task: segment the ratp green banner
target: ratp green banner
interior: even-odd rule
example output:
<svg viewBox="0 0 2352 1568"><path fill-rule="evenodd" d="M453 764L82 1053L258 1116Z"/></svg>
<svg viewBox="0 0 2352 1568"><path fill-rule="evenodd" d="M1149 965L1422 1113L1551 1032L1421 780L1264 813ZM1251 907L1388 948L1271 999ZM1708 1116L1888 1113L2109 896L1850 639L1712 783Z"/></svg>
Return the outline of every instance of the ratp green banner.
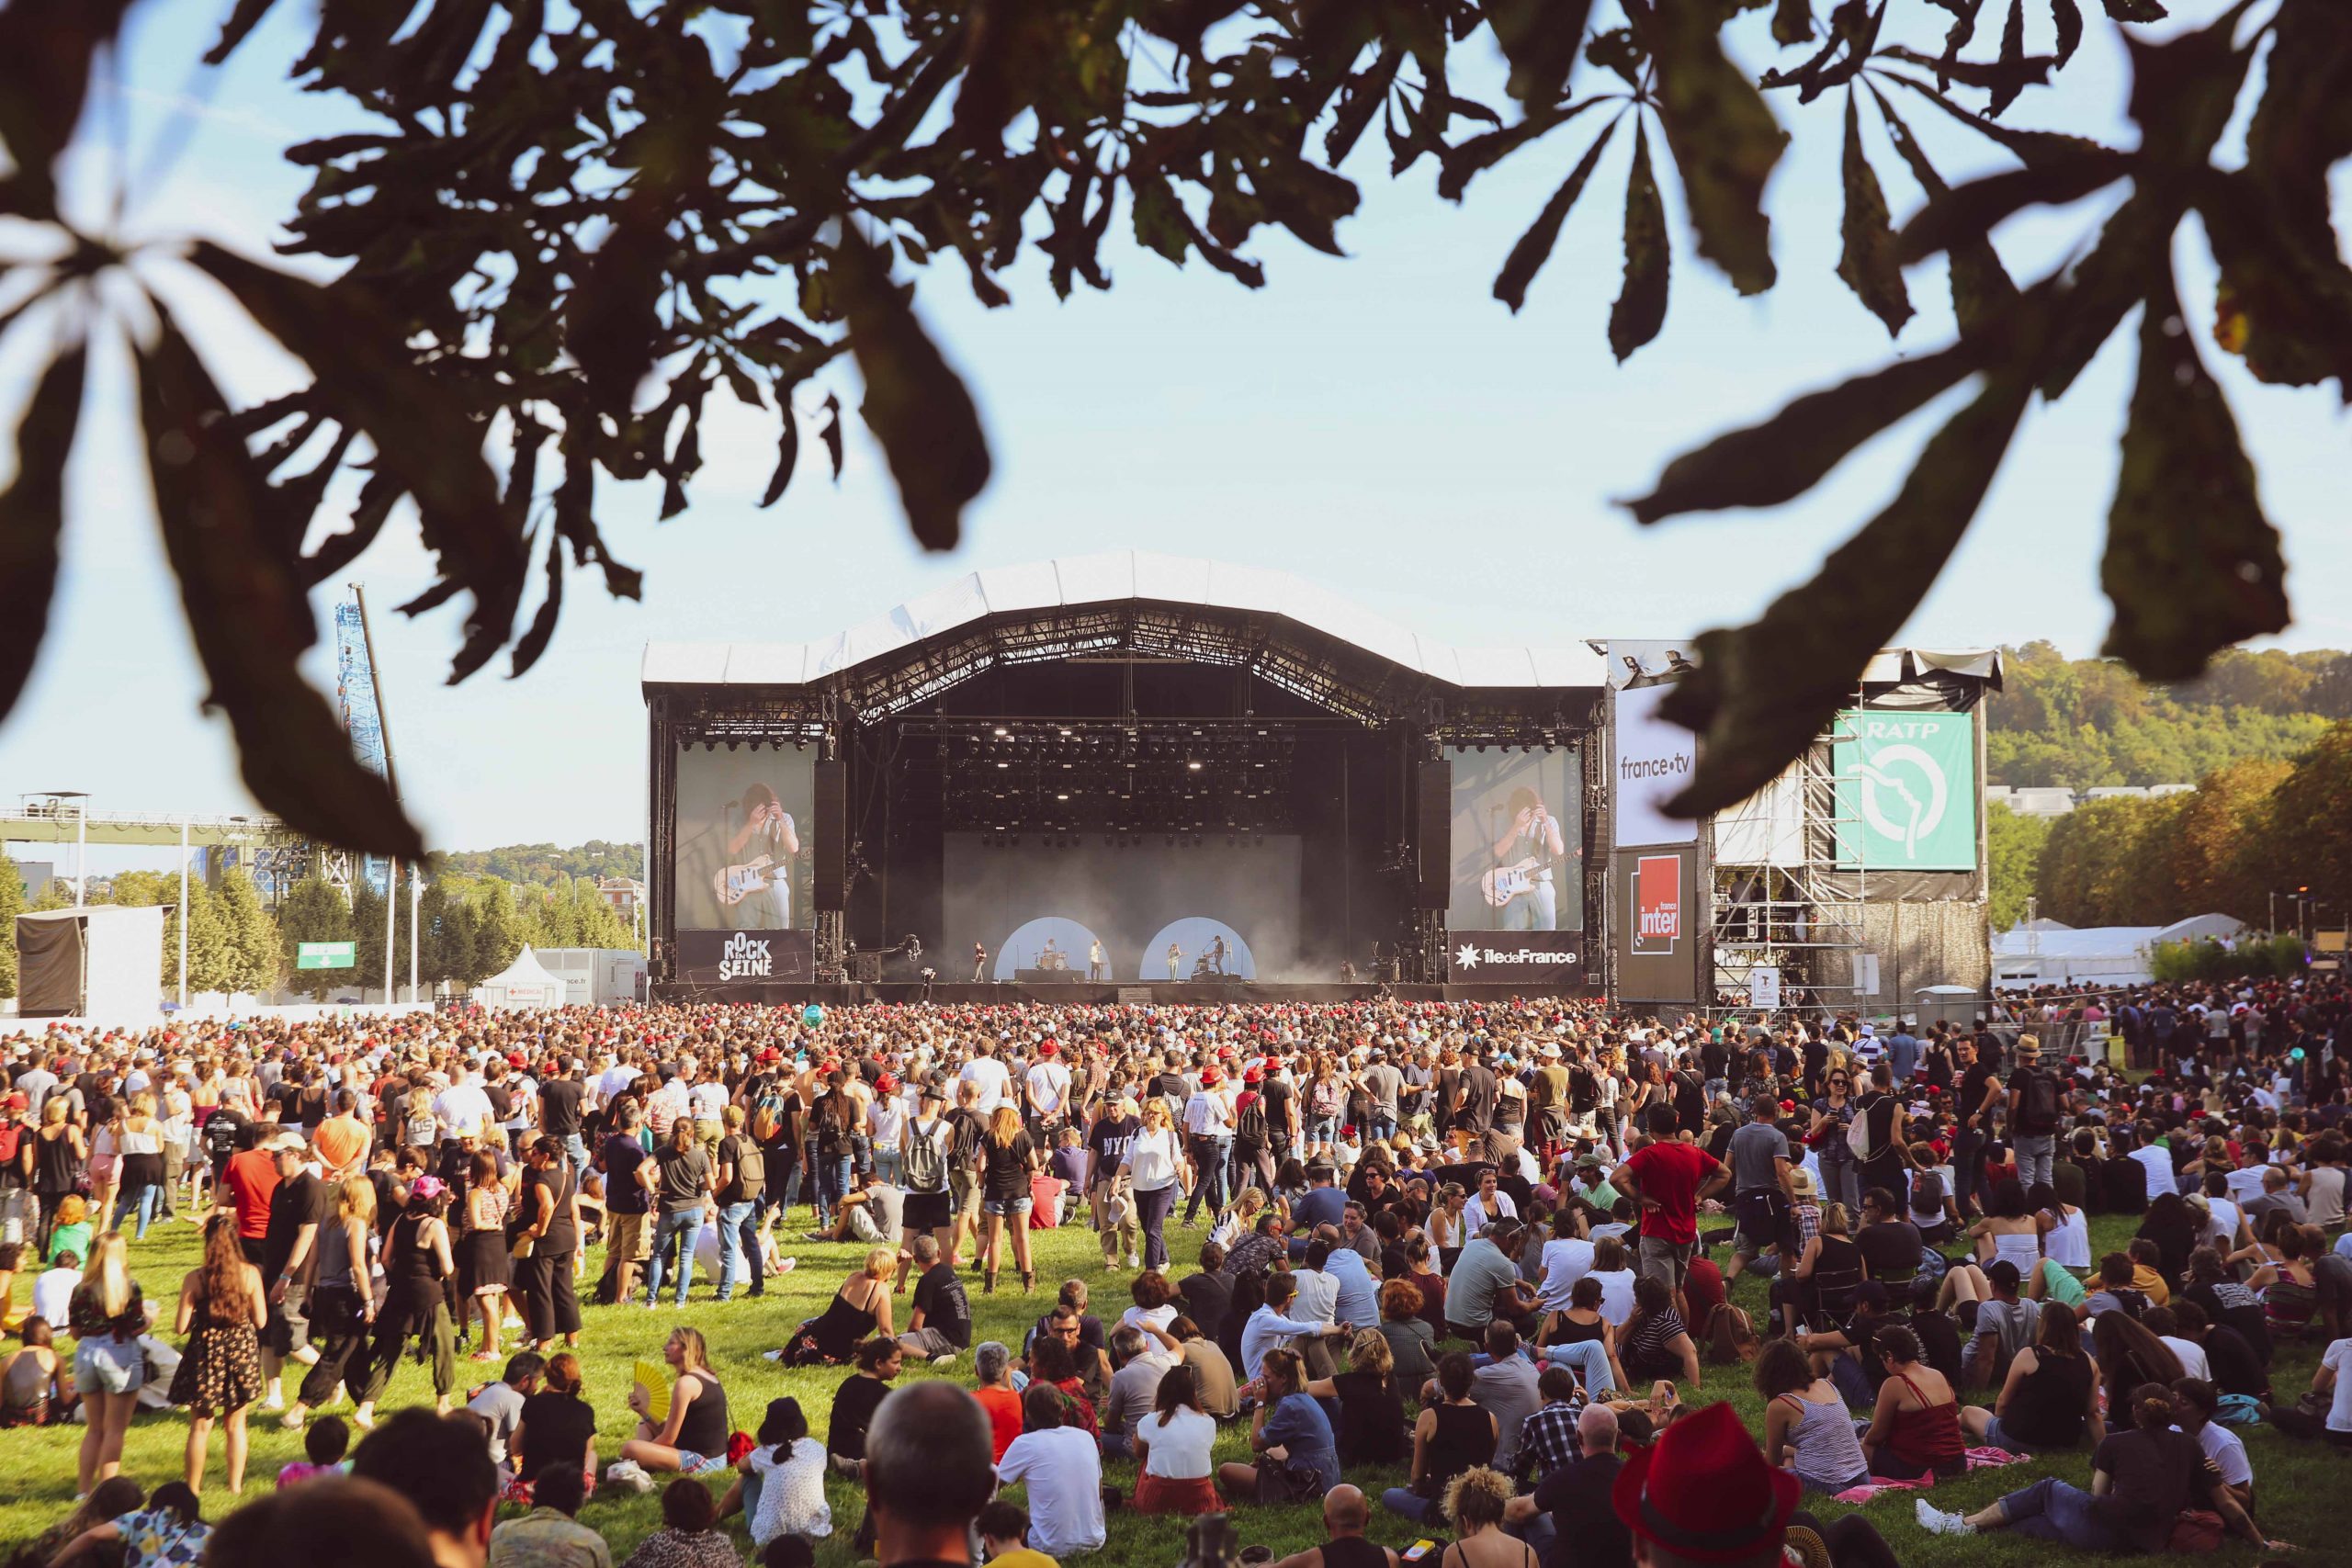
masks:
<svg viewBox="0 0 2352 1568"><path fill-rule="evenodd" d="M1977 863L1977 787L1974 775L1975 750L1972 716L1964 713L1849 710L1839 715L1840 739L1834 746L1839 863L1887 870L1973 870Z"/></svg>

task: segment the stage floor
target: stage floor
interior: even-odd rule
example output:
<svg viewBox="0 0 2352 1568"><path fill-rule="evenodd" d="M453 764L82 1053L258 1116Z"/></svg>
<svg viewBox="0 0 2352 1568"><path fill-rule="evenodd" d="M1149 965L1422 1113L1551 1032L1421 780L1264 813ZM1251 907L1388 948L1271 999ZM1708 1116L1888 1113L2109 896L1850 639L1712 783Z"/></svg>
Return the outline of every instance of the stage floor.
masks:
<svg viewBox="0 0 2352 1568"><path fill-rule="evenodd" d="M1119 984L1074 981L1058 983L947 983L892 982L839 985L745 983L716 986L656 985L653 999L665 1003L759 1003L786 1006L929 1001L936 1005L1035 1005L1098 1006L1125 1002L1156 1006L1208 1006L1228 1004L1299 1004L1325 1006L1387 998L1408 1001L1501 1001L1521 997L1587 998L1599 994L1594 988L1520 987L1505 984L1395 985L1234 981L1189 983Z"/></svg>

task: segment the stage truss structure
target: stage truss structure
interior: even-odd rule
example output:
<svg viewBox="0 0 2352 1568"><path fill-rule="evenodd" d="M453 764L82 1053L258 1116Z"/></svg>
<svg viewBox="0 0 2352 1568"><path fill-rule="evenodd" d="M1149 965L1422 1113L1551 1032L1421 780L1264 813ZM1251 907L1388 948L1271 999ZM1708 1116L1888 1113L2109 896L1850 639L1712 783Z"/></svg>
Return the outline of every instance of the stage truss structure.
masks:
<svg viewBox="0 0 2352 1568"><path fill-rule="evenodd" d="M1758 966L1779 969L1785 1010L1801 989L1809 1008L1844 1012L1874 988L1863 985L1862 955L1870 950L1864 921L1870 890L1860 846L1861 820L1844 804L1860 798L1850 777L1840 778L1835 765L1838 745L1857 739L1840 712L1792 765L1800 805L1796 840L1800 852L1787 863L1713 867L1712 931L1717 1010L1752 1011L1751 982ZM1768 790L1747 804L1750 808L1770 809ZM1859 690L1849 706L1859 711L1866 705Z"/></svg>

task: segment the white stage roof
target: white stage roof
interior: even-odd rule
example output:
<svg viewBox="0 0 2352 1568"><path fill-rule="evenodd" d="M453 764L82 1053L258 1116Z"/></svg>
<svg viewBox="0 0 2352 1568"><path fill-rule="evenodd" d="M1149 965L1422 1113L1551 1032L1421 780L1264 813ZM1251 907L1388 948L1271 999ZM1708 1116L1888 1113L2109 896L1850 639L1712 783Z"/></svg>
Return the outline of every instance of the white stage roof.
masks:
<svg viewBox="0 0 2352 1568"><path fill-rule="evenodd" d="M1288 571L1139 551L1121 551L975 571L848 630L814 642L652 642L645 649L641 679L646 685L802 685L991 616L1139 600L1279 615L1433 679L1464 688L1598 688L1604 683L1605 660L1583 642L1553 648L1459 648L1419 635Z"/></svg>

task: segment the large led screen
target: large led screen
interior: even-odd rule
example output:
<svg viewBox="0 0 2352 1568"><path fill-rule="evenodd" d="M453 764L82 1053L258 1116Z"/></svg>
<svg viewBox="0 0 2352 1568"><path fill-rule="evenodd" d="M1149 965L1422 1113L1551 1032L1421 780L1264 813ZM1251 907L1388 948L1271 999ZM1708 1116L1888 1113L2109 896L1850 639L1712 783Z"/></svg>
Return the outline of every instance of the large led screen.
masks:
<svg viewBox="0 0 2352 1568"><path fill-rule="evenodd" d="M1519 749L1452 748L1452 875L1447 924L1456 931L1572 931L1584 928L1581 773L1573 747Z"/></svg>
<svg viewBox="0 0 2352 1568"><path fill-rule="evenodd" d="M708 930L773 931L813 928L814 750L772 747L683 751L678 761L673 914L677 931Z"/></svg>

